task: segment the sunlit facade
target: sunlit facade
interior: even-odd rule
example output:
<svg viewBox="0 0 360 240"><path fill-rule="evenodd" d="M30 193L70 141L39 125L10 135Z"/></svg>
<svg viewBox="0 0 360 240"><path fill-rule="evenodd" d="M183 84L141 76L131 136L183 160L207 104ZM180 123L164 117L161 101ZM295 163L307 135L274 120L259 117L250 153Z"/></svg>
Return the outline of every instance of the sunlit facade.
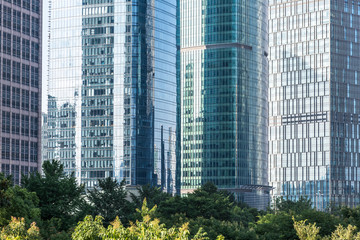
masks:
<svg viewBox="0 0 360 240"><path fill-rule="evenodd" d="M268 29L267 22L268 6L267 1L258 0L250 1L245 0L239 1L225 0L221 1L209 0L184 0L179 2L180 36L180 52L178 92L179 102L179 132L178 136L179 162L178 168L179 172L180 193L184 195L195 190L207 182L213 182L221 189L228 190L234 193L238 200L246 202L252 206L262 208L267 206L269 194L267 162L268 118Z"/></svg>
<svg viewBox="0 0 360 240"><path fill-rule="evenodd" d="M280 1L270 0L269 13L270 50L269 79L270 89L269 118L269 160L270 182L274 188L273 193L274 198L282 196L292 200L297 200L301 196L308 196L312 201L314 207L324 210L333 204L355 206L359 204L360 198L360 144L359 140L360 84L360 1L348 0L337 1L327 0L307 1L303 0L293 1Z"/></svg>
<svg viewBox="0 0 360 240"><path fill-rule="evenodd" d="M48 99L48 134L47 159L58 159L64 164L66 172L74 172L79 183L84 183L87 188L95 187L99 178L112 177L120 181L124 179L128 185L141 185L146 184L159 185L172 194L175 190L176 76L176 0L167 1L155 0L151 1L95 0L50 0L49 76Z"/></svg>
<svg viewBox="0 0 360 240"><path fill-rule="evenodd" d="M0 41L1 45L0 62L0 84L1 100L0 105L1 127L1 138L0 136L1 155L0 162L1 172L7 175L12 175L13 181L16 185L20 183L22 174L27 175L31 172L35 172L39 170L41 166L41 134L40 130L41 120L41 37L41 22L42 1L38 0L11 0L6 1L0 1Z"/></svg>

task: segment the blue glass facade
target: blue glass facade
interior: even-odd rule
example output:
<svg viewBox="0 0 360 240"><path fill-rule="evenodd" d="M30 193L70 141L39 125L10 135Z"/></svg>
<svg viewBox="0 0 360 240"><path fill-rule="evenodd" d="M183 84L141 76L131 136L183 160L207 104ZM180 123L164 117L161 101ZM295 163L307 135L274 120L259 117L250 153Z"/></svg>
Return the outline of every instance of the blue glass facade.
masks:
<svg viewBox="0 0 360 240"><path fill-rule="evenodd" d="M262 208L266 207L268 195L267 164L268 79L268 62L267 58L268 38L267 16L268 6L266 1L258 1L208 0L204 1L194 0L185 0L179 2L180 20L180 58L179 63L180 67L178 88L179 102L179 125L180 131L178 135L179 161L179 176L178 180L181 184L180 193L184 195L192 191L207 182L214 182L219 188L234 192L239 200L244 201L255 207Z"/></svg>
<svg viewBox="0 0 360 240"><path fill-rule="evenodd" d="M359 63L360 1L339 1L328 0L310 1L278 1L270 0L270 18L269 22L270 36L270 71L269 144L270 181L274 188L273 197L283 196L296 201L301 196L308 196L312 201L314 207L324 210L332 204L354 206L359 204L360 173L359 162L359 92Z"/></svg>
<svg viewBox="0 0 360 240"><path fill-rule="evenodd" d="M158 184L172 194L175 190L175 180L176 80L176 1L166 1L78 0L70 2L51 0L50 5L49 78L48 105L48 138L47 159L59 159L64 163L66 172L75 172L79 182L90 188L95 186L98 178L113 177L118 180L125 179L127 184L135 185L150 184Z"/></svg>

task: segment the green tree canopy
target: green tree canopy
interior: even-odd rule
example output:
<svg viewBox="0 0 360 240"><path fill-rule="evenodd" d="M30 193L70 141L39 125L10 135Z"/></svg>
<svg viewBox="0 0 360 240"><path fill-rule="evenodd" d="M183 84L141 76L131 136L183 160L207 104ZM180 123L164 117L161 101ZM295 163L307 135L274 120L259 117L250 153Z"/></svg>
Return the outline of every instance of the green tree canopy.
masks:
<svg viewBox="0 0 360 240"><path fill-rule="evenodd" d="M65 175L63 165L58 161L52 160L54 161L45 161L43 164L43 176L38 173L34 173L29 176L22 179L22 186L32 192L35 192L39 198L39 206L41 210L41 218L46 221L49 221L54 218L60 220L59 230L66 230L75 225L77 220L77 215L79 212L80 205L84 203L81 195L84 191L84 187L78 185L73 174L69 175Z"/></svg>
<svg viewBox="0 0 360 240"><path fill-rule="evenodd" d="M118 216L122 222L127 223L131 217L135 208L133 204L126 199L127 195L125 188L125 182L123 181L119 183L111 178L107 178L98 180L99 186L89 191L87 197L89 203L91 207L91 213L93 216L98 215L102 216L106 226Z"/></svg>

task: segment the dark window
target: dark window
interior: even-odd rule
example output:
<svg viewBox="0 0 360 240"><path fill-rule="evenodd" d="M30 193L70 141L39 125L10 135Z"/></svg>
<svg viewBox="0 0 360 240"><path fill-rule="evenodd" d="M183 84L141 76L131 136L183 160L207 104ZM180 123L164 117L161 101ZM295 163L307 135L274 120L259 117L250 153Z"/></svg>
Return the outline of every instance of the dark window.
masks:
<svg viewBox="0 0 360 240"><path fill-rule="evenodd" d="M13 10L13 30L18 31L16 32L21 32L21 12L16 10Z"/></svg>
<svg viewBox="0 0 360 240"><path fill-rule="evenodd" d="M31 142L30 145L30 162L38 162L38 144L35 142Z"/></svg>
<svg viewBox="0 0 360 240"><path fill-rule="evenodd" d="M3 136L2 141L2 158L5 159L10 159L10 139L8 138L4 138Z"/></svg>
<svg viewBox="0 0 360 240"><path fill-rule="evenodd" d="M16 83L20 83L20 68L21 70L20 64L19 62L13 61L12 76L12 81Z"/></svg>
<svg viewBox="0 0 360 240"><path fill-rule="evenodd" d="M11 159L14 160L18 161L19 160L20 150L20 141L17 139L12 139L11 154Z"/></svg>
<svg viewBox="0 0 360 240"><path fill-rule="evenodd" d="M38 118L34 117L31 117L30 128L30 136L32 137L36 137L37 139L38 135Z"/></svg>
<svg viewBox="0 0 360 240"><path fill-rule="evenodd" d="M33 17L32 16L31 23L31 36L37 38L39 37L39 33L40 29L39 24L39 18Z"/></svg>
<svg viewBox="0 0 360 240"><path fill-rule="evenodd" d="M29 142L27 141L22 140L21 143L21 161L28 161L29 157Z"/></svg>
<svg viewBox="0 0 360 240"><path fill-rule="evenodd" d="M22 89L22 95L21 106L22 110L26 110L27 111L29 110L30 100L29 101L30 96L29 91L24 89Z"/></svg>
<svg viewBox="0 0 360 240"><path fill-rule="evenodd" d="M17 36L13 35L13 56L20 58L21 54L20 55L21 49L21 38Z"/></svg>
<svg viewBox="0 0 360 240"><path fill-rule="evenodd" d="M30 10L30 0L23 0L23 8L29 10Z"/></svg>
<svg viewBox="0 0 360 240"><path fill-rule="evenodd" d="M4 11L3 15L4 13L3 20L3 26L7 28L11 29L12 15L12 9L8 7L4 6L3 11Z"/></svg>
<svg viewBox="0 0 360 240"><path fill-rule="evenodd" d="M11 79L11 60L7 59L4 58L3 61L3 79L6 80L10 81Z"/></svg>
<svg viewBox="0 0 360 240"><path fill-rule="evenodd" d="M16 5L21 7L21 0L13 0L13 3Z"/></svg>
<svg viewBox="0 0 360 240"><path fill-rule="evenodd" d="M34 42L31 42L31 61L37 63L39 62L39 44Z"/></svg>
<svg viewBox="0 0 360 240"><path fill-rule="evenodd" d="M31 67L31 86L37 88L39 87L39 69L36 67Z"/></svg>
<svg viewBox="0 0 360 240"><path fill-rule="evenodd" d="M10 133L10 112L3 111L2 114L2 132L6 133Z"/></svg>
<svg viewBox="0 0 360 240"><path fill-rule="evenodd" d="M20 114L14 113L12 113L12 118L11 122L12 128L12 134L16 134L19 135L20 133Z"/></svg>
<svg viewBox="0 0 360 240"><path fill-rule="evenodd" d="M11 34L4 32L3 33L3 53L10 55L11 55L11 36L12 38Z"/></svg>
<svg viewBox="0 0 360 240"><path fill-rule="evenodd" d="M22 58L26 60L30 60L30 41L25 39L22 39Z"/></svg>
<svg viewBox="0 0 360 240"><path fill-rule="evenodd" d="M20 109L20 88L13 87L12 90L12 107L15 108Z"/></svg>
<svg viewBox="0 0 360 240"><path fill-rule="evenodd" d="M25 85L29 86L30 80L30 66L25 64L22 64L22 84Z"/></svg>
<svg viewBox="0 0 360 240"><path fill-rule="evenodd" d="M32 11L36 13L40 13L40 0L32 0Z"/></svg>
<svg viewBox="0 0 360 240"><path fill-rule="evenodd" d="M29 116L25 115L21 115L21 135L25 136L29 136Z"/></svg>
<svg viewBox="0 0 360 240"><path fill-rule="evenodd" d="M6 85L3 85L2 92L2 105L6 107L10 107L11 97L11 87Z"/></svg>
<svg viewBox="0 0 360 240"><path fill-rule="evenodd" d="M39 100L38 93L34 92L31 92L31 111L34 112L38 112Z"/></svg>

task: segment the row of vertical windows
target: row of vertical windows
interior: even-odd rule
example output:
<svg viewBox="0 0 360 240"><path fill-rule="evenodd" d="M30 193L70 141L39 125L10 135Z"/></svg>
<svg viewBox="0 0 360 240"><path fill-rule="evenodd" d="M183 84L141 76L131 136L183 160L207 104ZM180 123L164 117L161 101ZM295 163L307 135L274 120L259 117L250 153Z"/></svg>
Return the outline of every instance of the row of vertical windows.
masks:
<svg viewBox="0 0 360 240"><path fill-rule="evenodd" d="M4 6L3 8L2 21L2 25L6 28L11 29L15 31L20 32L26 35L34 37L39 37L40 27L40 22L39 18L35 17L31 17L29 14L23 13L21 15L21 11L13 10L9 7ZM1 15L1 10L0 12L0 17ZM0 7L1 9L1 4Z"/></svg>
<svg viewBox="0 0 360 240"><path fill-rule="evenodd" d="M4 58L2 62L2 79L4 80L11 81L15 83L20 83L24 85L33 87L38 88L39 86L39 68L31 66L24 64L20 64L20 63L16 61L12 61L8 59ZM0 63L0 70L1 68L1 61Z"/></svg>
<svg viewBox="0 0 360 240"><path fill-rule="evenodd" d="M37 117L30 117L25 115L21 115L16 113L11 113L3 110L2 115L2 132L5 133L10 133L20 135L27 136L34 137L38 137L38 126L39 122ZM30 127L29 125L30 122Z"/></svg>
<svg viewBox="0 0 360 240"><path fill-rule="evenodd" d="M29 110L33 112L38 112L39 99L39 95L38 93L15 87L11 87L7 85L3 85L2 88L2 106L25 110L27 111Z"/></svg>
<svg viewBox="0 0 360 240"><path fill-rule="evenodd" d="M10 33L4 32L3 31L2 40L2 49L1 46L1 41L0 44L0 49L4 53L16 57L31 61L35 63L39 63L39 44L35 42L26 39L22 39L22 42L20 37L13 35L12 37ZM1 32L0 35L1 37Z"/></svg>
<svg viewBox="0 0 360 240"><path fill-rule="evenodd" d="M19 160L23 161L38 162L38 143L36 142L27 141L23 140L13 139L3 137L2 140L2 148L1 155L2 159L9 159L19 161ZM20 152L20 148L21 146L21 150Z"/></svg>
<svg viewBox="0 0 360 240"><path fill-rule="evenodd" d="M4 0L7 2L12 3L17 6L22 7L27 10L30 10L36 13L40 13L40 0L32 0L30 5L30 0Z"/></svg>

